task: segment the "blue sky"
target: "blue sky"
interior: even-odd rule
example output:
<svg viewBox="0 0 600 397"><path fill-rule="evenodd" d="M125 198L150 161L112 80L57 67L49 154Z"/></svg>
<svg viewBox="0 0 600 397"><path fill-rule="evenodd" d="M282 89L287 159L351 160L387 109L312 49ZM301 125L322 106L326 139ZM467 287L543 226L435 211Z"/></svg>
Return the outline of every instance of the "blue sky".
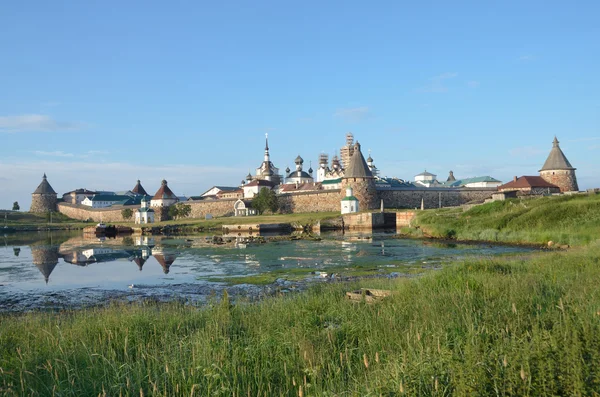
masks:
<svg viewBox="0 0 600 397"><path fill-rule="evenodd" d="M94 1L24 1L0 3L0 186L0 208L9 208L16 199L27 208L44 171L59 194L77 188L123 190L132 188L138 178L153 193L165 177L176 194L198 195L213 185L235 185L262 161L264 134L269 132L272 160L283 170L299 154L314 166L321 151L331 155L343 145L346 132L353 132L365 150L370 149L381 174L409 179L426 169L444 178L451 169L458 178L489 175L505 181L516 175L535 175L548 154L554 134L577 172L581 188L600 187L600 23L600 1L407 2L321 1L288 2Z"/></svg>

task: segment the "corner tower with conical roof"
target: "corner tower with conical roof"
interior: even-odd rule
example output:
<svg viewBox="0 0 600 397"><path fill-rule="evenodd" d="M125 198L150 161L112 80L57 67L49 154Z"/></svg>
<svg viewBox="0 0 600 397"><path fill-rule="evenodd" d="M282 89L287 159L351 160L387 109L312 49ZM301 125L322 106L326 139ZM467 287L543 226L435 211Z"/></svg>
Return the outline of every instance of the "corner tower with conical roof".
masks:
<svg viewBox="0 0 600 397"><path fill-rule="evenodd" d="M133 193L144 196L148 196L148 194L143 187L140 180L137 180L137 182L133 189L132 190Z"/></svg>
<svg viewBox="0 0 600 397"><path fill-rule="evenodd" d="M177 197L168 186L168 182L163 179L161 182L161 186L151 200L150 205L152 207L168 207L175 204L179 201Z"/></svg>
<svg viewBox="0 0 600 397"><path fill-rule="evenodd" d="M560 148L558 139L555 137L553 142L553 146L548 157L540 171L540 176L546 181L559 187L561 192L579 191L575 172L576 168L573 167Z"/></svg>
<svg viewBox="0 0 600 397"><path fill-rule="evenodd" d="M378 204L377 193L375 185L374 177L362 154L360 142L356 142L352 148L352 154L345 169L344 175L341 181L341 200L346 196L346 190L348 187L352 188L353 194L358 200L361 210L368 210L378 208Z"/></svg>
<svg viewBox="0 0 600 397"><path fill-rule="evenodd" d="M30 212L41 213L57 210L57 193L53 189L47 180L46 174L44 174L42 181L35 191L32 194L32 201L30 209Z"/></svg>

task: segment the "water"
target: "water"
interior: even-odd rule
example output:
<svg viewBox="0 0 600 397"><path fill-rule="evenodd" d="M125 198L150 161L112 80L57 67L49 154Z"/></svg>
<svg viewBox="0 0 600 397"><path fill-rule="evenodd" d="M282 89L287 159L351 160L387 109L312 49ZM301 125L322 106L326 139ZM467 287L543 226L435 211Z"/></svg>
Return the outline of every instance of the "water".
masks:
<svg viewBox="0 0 600 397"><path fill-rule="evenodd" d="M324 235L321 241L299 240L244 244L243 239L220 245L213 244L211 236L200 235L183 237L135 236L112 239L101 239L83 236L79 233L57 233L42 232L31 234L18 234L0 237L0 310L19 310L38 307L49 307L99 303L112 297L151 297L167 300L174 297L193 298L204 297L225 287L222 282L230 278L274 272L285 277L287 272L297 274L298 269L305 269L306 277L313 277L309 273L338 274L352 273L357 268L376 273L403 272L411 269L434 268L453 259L474 255L494 255L529 250L519 247L480 245L449 245L416 240L398 239L389 234L363 235ZM245 286L246 290L253 291L251 286Z"/></svg>

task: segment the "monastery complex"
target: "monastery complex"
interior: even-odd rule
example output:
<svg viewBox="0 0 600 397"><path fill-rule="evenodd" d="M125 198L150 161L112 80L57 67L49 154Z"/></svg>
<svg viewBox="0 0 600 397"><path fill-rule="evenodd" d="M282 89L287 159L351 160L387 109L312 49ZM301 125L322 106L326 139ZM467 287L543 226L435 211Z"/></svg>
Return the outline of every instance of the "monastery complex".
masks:
<svg viewBox="0 0 600 397"><path fill-rule="evenodd" d="M112 222L123 221L123 209L132 208L136 223L147 223L169 219L169 207L181 203L190 206L190 218L204 218L222 216L244 216L257 214L252 207L252 198L262 189L272 189L278 197L280 213L338 211L346 213L386 208L390 209L411 208L436 208L483 202L489 199L501 199L523 195L543 195L576 192L578 188L575 170L562 151L556 136L548 158L537 175L517 177L505 184L491 176L457 179L451 170L446 180L440 181L435 174L425 171L415 176L414 181L382 177L370 153L366 161L360 143L349 133L339 155L334 155L330 162L327 154L321 154L316 172L310 167L305 171L304 159L299 155L294 161L294 169L287 168L284 174L272 163L267 135L263 158L253 176L250 172L238 186L214 186L199 196L185 197L176 196L165 179L156 193L152 197L147 193L139 179L131 190L123 192L97 191L78 189L65 193L59 198L44 175L41 183L32 195L31 212L58 211L74 219Z"/></svg>

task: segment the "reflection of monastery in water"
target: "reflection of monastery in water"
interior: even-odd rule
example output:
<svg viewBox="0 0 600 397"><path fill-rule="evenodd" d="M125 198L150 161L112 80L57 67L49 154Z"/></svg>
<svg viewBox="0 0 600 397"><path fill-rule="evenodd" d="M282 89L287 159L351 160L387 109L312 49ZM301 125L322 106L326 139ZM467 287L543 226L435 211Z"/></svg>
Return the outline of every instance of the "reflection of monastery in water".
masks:
<svg viewBox="0 0 600 397"><path fill-rule="evenodd" d="M99 247L87 247L81 248L77 247L72 244L56 245L31 245L32 262L39 270L47 284L52 273L61 259L66 263L78 266L86 266L97 263L113 262L119 260L125 260L135 263L140 271L142 271L144 264L153 256L161 266L164 274L168 274L171 266L175 261L178 255L177 253L172 251L166 252L160 247L155 247L155 243L153 237L141 236L134 239L134 246L130 248L112 247L103 246Z"/></svg>
<svg viewBox="0 0 600 397"><path fill-rule="evenodd" d="M104 248L90 248L79 251L75 251L68 253L63 256L63 260L68 263L81 266L85 266L92 263L109 262L130 257L131 256L130 252L123 250L117 250L110 248Z"/></svg>

